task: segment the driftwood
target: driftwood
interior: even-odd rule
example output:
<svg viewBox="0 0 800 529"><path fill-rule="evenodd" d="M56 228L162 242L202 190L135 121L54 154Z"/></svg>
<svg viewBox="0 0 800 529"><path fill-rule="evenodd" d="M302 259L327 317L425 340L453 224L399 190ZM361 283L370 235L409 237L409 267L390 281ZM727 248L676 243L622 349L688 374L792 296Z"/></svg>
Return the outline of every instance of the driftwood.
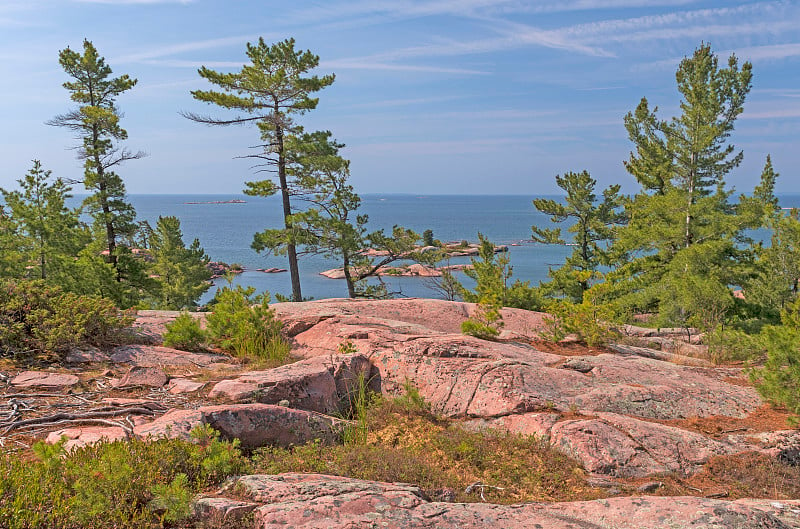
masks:
<svg viewBox="0 0 800 529"><path fill-rule="evenodd" d="M117 417L129 415L154 415L154 411L150 409L143 407L117 408L119 407L105 407L99 409L81 413L60 413L34 418L16 421L6 425L0 435L4 435L14 430L42 426L50 426L59 424L81 422L93 422L104 418ZM113 424L117 426L122 426L115 423Z"/></svg>

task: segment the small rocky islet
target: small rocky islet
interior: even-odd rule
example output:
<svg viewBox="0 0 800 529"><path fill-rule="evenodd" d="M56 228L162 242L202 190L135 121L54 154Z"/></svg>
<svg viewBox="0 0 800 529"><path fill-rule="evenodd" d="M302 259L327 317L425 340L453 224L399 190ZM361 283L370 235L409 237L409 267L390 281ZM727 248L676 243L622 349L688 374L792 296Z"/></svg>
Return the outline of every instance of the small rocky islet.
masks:
<svg viewBox="0 0 800 529"><path fill-rule="evenodd" d="M423 299L402 299L378 301L335 299L273 305L292 344L293 363L254 371L225 354L185 352L160 345L165 327L179 312L140 311L133 326L132 343L105 349L84 348L71 351L62 366L1 372L4 398L34 399L51 407L76 406L92 417L127 418L129 428L77 421L6 432L5 436L26 434L52 442L67 437L67 449L106 440L169 436L188 440L193 427L207 423L228 439L240 439L242 447L295 446L315 440L323 444L336 444L347 422L334 415L359 376L370 381L371 388L388 396L400 395L411 383L437 415L476 432L494 429L536 436L580 463L594 492L592 500L508 505L440 501L413 484L373 482L338 476L293 473L240 476L217 492L195 499L195 511L201 516L257 528L290 527L457 527L624 528L699 527L775 528L800 527L800 501L753 498L725 499L726 491L698 488L695 496L666 496L658 492L667 474L690 480L701 474L713 458L749 453L790 463L800 447L800 431L764 417L781 415L769 409L737 366L715 367L692 354L695 345L683 343L673 333L626 327L627 342L594 349L572 342L550 344L541 340L545 314L515 309L503 309L504 328L498 342L460 335L460 324L476 310L473 304ZM630 345L635 337L649 346ZM621 494L635 485L636 495Z"/></svg>

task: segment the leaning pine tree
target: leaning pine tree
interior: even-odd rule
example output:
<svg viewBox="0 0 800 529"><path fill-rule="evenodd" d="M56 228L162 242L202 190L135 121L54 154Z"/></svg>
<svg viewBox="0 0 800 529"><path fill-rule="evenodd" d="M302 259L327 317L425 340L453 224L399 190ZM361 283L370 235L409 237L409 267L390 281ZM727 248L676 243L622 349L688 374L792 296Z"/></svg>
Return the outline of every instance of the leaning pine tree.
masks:
<svg viewBox="0 0 800 529"><path fill-rule="evenodd" d="M191 93L196 100L216 105L235 112L230 118L218 118L185 112L184 116L194 121L211 125L256 124L261 134L260 152L246 157L258 159L260 171L272 172L277 179L277 185L271 178L246 183L245 193L255 196L270 196L280 191L281 195L285 230L288 237L285 245L279 246L288 256L292 288L292 300L302 300L297 253L297 241L292 235L293 228L291 196L307 192L291 174L290 162L292 145L297 145L303 131L293 118L317 107L318 100L310 95L334 83L334 75L310 76L305 74L319 65L319 57L308 51L296 51L294 38L268 46L261 37L256 44L247 44L247 55L251 61L238 72L222 73L203 67L197 73L220 90L196 90ZM259 251L267 249L256 240L253 247Z"/></svg>

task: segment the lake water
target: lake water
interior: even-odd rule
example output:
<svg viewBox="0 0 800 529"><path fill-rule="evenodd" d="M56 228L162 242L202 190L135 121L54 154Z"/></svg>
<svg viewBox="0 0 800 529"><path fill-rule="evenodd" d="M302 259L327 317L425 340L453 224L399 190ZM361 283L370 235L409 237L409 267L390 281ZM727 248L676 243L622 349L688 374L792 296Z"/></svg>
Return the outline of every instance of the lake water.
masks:
<svg viewBox="0 0 800 529"><path fill-rule="evenodd" d="M438 195L424 196L402 195L363 195L362 210L369 215L369 228L390 230L394 224L401 225L421 233L427 229L433 230L434 237L443 241L476 241L479 231L496 244L520 244L509 248L514 279L530 280L533 285L547 278L548 267L559 267L573 248L562 246L545 245L529 242L532 225L551 227L549 217L536 211L532 204L533 196L512 196ZM286 257L255 253L250 247L253 234L266 228L282 226L281 206L277 197L259 198L240 195L130 195L140 220L146 219L154 226L159 216L173 215L180 218L185 242L197 238L212 260L239 263L249 270L237 276L235 283L254 286L257 290L287 295L291 292L289 273L270 274L254 271L258 268L288 268ZM301 257L300 267L303 296L317 299L347 296L344 280L327 279L318 273L339 266L338 262L310 255ZM422 278L383 278L391 290L410 297L435 297L435 292L426 286ZM780 197L782 206L800 207L800 195L785 195ZM186 204L190 202L224 201L238 198L246 203L220 204ZM452 264L469 262L469 258L453 259ZM213 295L213 287L202 301ZM464 280L466 276L459 274L459 279Z"/></svg>

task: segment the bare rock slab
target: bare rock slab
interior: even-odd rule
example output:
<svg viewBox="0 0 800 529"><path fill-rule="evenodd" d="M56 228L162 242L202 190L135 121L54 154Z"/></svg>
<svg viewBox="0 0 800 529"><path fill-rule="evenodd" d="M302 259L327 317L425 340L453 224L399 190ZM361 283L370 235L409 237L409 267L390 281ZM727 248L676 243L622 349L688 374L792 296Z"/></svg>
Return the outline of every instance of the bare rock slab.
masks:
<svg viewBox="0 0 800 529"><path fill-rule="evenodd" d="M198 353L191 353L171 348L151 345L127 345L113 348L110 354L110 360L116 363L121 363L143 367L176 366L189 366L206 367L218 362L225 362L228 358L221 355Z"/></svg>
<svg viewBox="0 0 800 529"><path fill-rule="evenodd" d="M46 442L50 444L54 444L60 441L64 436L67 440L64 445L64 449L68 451L80 447L97 443L103 441L112 441L126 439L127 437L126 433L121 427L89 426L68 428L53 431L47 435Z"/></svg>
<svg viewBox="0 0 800 529"><path fill-rule="evenodd" d="M191 440L190 431L198 425L207 424L221 433L222 437L229 439L239 439L243 447L250 448L272 445L286 447L303 444L317 439L328 445L334 443L340 438L342 429L347 422L317 413L265 404L237 404L202 407L196 410L173 410L152 422L135 428L136 435L143 437L165 437Z"/></svg>
<svg viewBox="0 0 800 529"><path fill-rule="evenodd" d="M590 529L610 527L625 529L659 529L667 527L690 527L698 529L785 529L789 527L767 508L717 500L686 497L631 497L592 501L548 504L498 505L479 503L464 504L431 502L418 487L406 484L373 482L326 475L289 473L278 475L256 475L239 477L233 485L244 497L244 502L261 504L254 511L255 519L253 527L260 529L295 528L325 528L330 529L364 527L431 529L476 529L485 527L556 529Z"/></svg>
<svg viewBox="0 0 800 529"><path fill-rule="evenodd" d="M11 385L18 387L35 387L58 388L63 388L72 386L78 384L79 380L77 376L69 374L38 371L24 371L16 376L10 381Z"/></svg>

